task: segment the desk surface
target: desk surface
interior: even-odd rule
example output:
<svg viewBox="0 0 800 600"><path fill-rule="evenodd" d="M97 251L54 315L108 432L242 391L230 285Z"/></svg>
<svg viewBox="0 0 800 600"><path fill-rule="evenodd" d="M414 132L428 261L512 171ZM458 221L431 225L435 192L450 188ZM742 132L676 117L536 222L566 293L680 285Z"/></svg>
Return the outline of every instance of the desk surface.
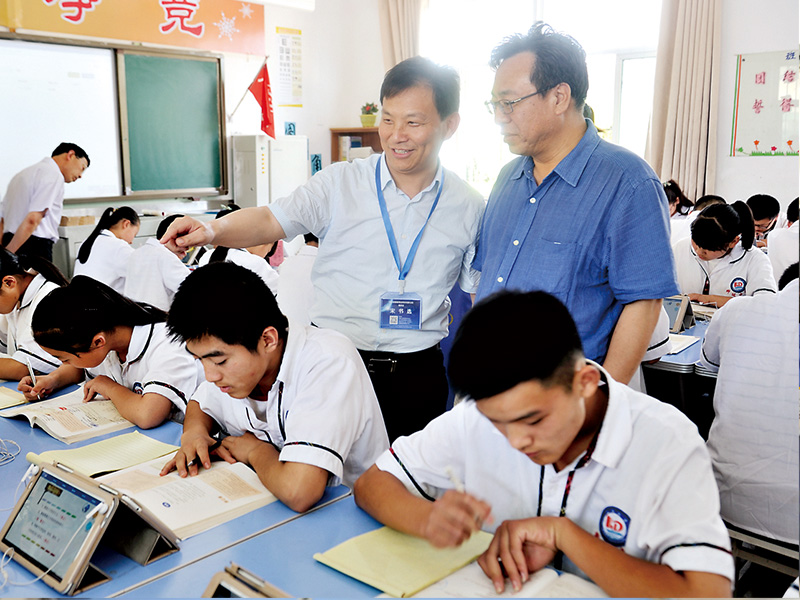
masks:
<svg viewBox="0 0 800 600"><path fill-rule="evenodd" d="M322 552L353 537L380 527L379 523L356 506L351 495L283 525L195 563L165 577L151 582L125 594L129 597L200 597L214 575L233 562L257 575L273 585L295 597L375 597L381 591L317 562L313 557L314 552Z"/></svg>
<svg viewBox="0 0 800 600"><path fill-rule="evenodd" d="M89 590L80 596L91 597L114 595L197 561L300 516L278 501L277 501L181 542L179 551L143 567L137 563L121 555L110 553L98 562L98 566L112 577L111 581ZM0 438L17 442L21 453L10 463L0 467L0 477L4 481L0 488L0 509L7 509L0 513L0 518L5 521L21 492L16 486L30 465L24 458L28 452L40 453L48 450L79 447L134 430L129 429L69 445L56 440L37 427L31 427L24 417L0 418ZM2 597L52 597L58 594L40 581L27 587L8 585L0 590ZM168 422L156 428L140 432L166 443L179 444L182 428L178 423ZM5 567L12 581L23 582L34 579L31 573L12 561ZM344 485L327 489L320 504L342 497L350 492ZM2 383L3 386L16 388L16 384ZM186 597L187 593L178 593L178 597ZM164 596L160 592L153 596Z"/></svg>
<svg viewBox="0 0 800 600"><path fill-rule="evenodd" d="M710 322L708 321L697 321L695 325L683 333L686 335L692 335L700 338L700 340L678 353L665 355L658 362L644 366L654 369L682 373L689 373L698 372L698 368L703 369L695 364L700 360L700 356L703 338Z"/></svg>

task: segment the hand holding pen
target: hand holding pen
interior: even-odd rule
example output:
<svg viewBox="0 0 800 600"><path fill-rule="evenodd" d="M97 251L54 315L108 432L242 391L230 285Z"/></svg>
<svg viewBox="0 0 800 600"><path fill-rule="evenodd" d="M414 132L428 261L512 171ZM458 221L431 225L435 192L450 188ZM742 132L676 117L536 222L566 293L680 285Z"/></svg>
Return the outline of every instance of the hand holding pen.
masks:
<svg viewBox="0 0 800 600"><path fill-rule="evenodd" d="M31 387L34 388L36 387L37 383L36 377L30 361L26 356L26 361L29 374L32 383ZM39 401L43 398L37 392L36 397Z"/></svg>

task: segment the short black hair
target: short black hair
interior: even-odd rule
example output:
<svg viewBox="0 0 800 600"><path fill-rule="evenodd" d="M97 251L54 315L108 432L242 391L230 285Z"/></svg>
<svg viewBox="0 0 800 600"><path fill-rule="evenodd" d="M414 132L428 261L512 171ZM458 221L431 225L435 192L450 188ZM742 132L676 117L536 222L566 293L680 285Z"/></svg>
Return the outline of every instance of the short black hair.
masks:
<svg viewBox="0 0 800 600"><path fill-rule="evenodd" d="M496 70L504 60L524 52L530 52L536 56L530 79L531 83L542 93L562 83L569 84L576 108L582 111L589 88L588 71L586 63L586 53L580 44L571 36L554 30L545 23L538 21L530 29L527 34L516 34L505 38L502 43L493 49L489 65Z"/></svg>
<svg viewBox="0 0 800 600"><path fill-rule="evenodd" d="M213 262L197 269L184 279L176 293L170 308L167 324L171 336L182 342L197 341L209 335L218 338L228 345L240 345L252 352L256 351L263 331L268 327L275 327L281 340L286 340L288 333L288 320L280 311L274 296L259 275L246 268L231 262Z"/></svg>
<svg viewBox="0 0 800 600"><path fill-rule="evenodd" d="M718 195L711 194L707 194L697 199L694 206L694 211L697 212L701 211L707 207L716 204L727 204L726 200L722 197Z"/></svg>
<svg viewBox="0 0 800 600"><path fill-rule="evenodd" d="M800 267L798 262L796 262L791 265L785 269L778 282L778 290L780 291L784 289L790 282L800 277Z"/></svg>
<svg viewBox="0 0 800 600"><path fill-rule="evenodd" d="M746 203L751 210L754 220L773 219L779 215L780 211L780 203L775 197L765 194L756 194L747 199Z"/></svg>
<svg viewBox="0 0 800 600"><path fill-rule="evenodd" d="M70 151L74 151L75 155L79 158L85 158L87 162L87 168L90 164L90 159L87 153L79 146L73 143L62 142L52 151L51 157L54 157L58 155L67 153Z"/></svg>
<svg viewBox="0 0 800 600"><path fill-rule="evenodd" d="M411 88L418 86L425 86L431 89L435 105L440 119L444 119L459 111L460 97L460 79L456 70L451 67L438 64L427 58L416 56L398 63L387 72L381 87L380 100L382 104L385 98L391 98Z"/></svg>
<svg viewBox="0 0 800 600"><path fill-rule="evenodd" d="M791 223L797 222L800 217L800 213L798 205L799 200L800 199L796 198L791 201L787 208L786 215L787 221Z"/></svg>
<svg viewBox="0 0 800 600"><path fill-rule="evenodd" d="M694 204L683 192L678 184L674 179L671 179L662 184L670 206L674 204L677 205L676 209L679 214L685 215L690 212Z"/></svg>
<svg viewBox="0 0 800 600"><path fill-rule="evenodd" d="M562 302L546 292L501 291L488 297L477 304L466 314L455 336L448 363L448 374L451 384L458 393L480 400L502 393L521 383L534 380L547 387L558 385L570 390L577 360L583 357L582 343L573 319Z"/></svg>
<svg viewBox="0 0 800 600"><path fill-rule="evenodd" d="M165 235L167 230L173 221L184 216L185 215L179 214L171 214L173 215L166 216L159 224L157 228L156 235L156 239L159 240Z"/></svg>

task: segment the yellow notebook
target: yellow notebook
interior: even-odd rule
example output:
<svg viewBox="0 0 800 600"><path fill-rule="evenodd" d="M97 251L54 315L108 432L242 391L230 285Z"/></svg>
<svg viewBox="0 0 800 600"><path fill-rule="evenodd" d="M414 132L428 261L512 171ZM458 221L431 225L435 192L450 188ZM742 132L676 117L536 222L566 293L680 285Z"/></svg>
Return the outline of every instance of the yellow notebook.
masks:
<svg viewBox="0 0 800 600"><path fill-rule="evenodd" d="M395 597L408 597L465 566L485 551L492 539L493 535L482 531L473 534L469 540L457 548L438 549L434 547L426 540L401 533L388 527L384 527L353 538L323 553L313 555L316 560Z"/></svg>

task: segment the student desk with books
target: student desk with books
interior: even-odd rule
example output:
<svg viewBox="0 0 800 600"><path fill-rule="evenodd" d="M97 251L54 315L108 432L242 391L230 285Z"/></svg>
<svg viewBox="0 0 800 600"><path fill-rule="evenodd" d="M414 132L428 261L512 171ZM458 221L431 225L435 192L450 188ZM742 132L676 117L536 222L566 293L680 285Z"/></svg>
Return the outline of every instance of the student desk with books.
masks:
<svg viewBox="0 0 800 600"><path fill-rule="evenodd" d="M76 597L94 597L115 595L182 568L292 520L300 516L277 500L254 511L182 541L179 551L143 566L126 557L111 551L105 552L96 565L109 574L112 579ZM0 418L0 439L17 441L21 450L13 461L0 467L0 508L7 509L0 513L0 517L4 523L22 490L16 486L30 466L25 457L28 452L40 453L49 450L79 447L138 429L132 428L68 445L53 438L38 427L32 427L25 418ZM53 597L58 595L52 588L39 581L29 586L6 585L0 591L3 597ZM167 422L158 427L140 432L162 442L179 445L182 428L177 422ZM34 579L34 575L11 560L5 567L12 581L25 582ZM349 490L344 485L327 489L320 505L348 494ZM6 387L16 388L16 384L2 383ZM177 596L188 596L186 591ZM154 596L164 596L161 592Z"/></svg>
<svg viewBox="0 0 800 600"><path fill-rule="evenodd" d="M362 583L316 561L312 556L318 552L323 552L353 537L378 528L382 525L356 506L354 499L351 495L312 512L307 513L292 521L253 537L222 552L216 553L157 580L147 582L143 585L124 594L127 597L200 597L214 575L233 562L294 597L374 597L382 592L378 589Z"/></svg>
<svg viewBox="0 0 800 600"><path fill-rule="evenodd" d="M702 343L710 321L698 321L694 326L686 330L683 334L697 337L701 339L678 353L663 356L657 363L642 365L648 395L675 406L687 415L697 426L702 436L707 439L709 428L714 417L713 404L713 397L716 381L716 374L699 365Z"/></svg>

